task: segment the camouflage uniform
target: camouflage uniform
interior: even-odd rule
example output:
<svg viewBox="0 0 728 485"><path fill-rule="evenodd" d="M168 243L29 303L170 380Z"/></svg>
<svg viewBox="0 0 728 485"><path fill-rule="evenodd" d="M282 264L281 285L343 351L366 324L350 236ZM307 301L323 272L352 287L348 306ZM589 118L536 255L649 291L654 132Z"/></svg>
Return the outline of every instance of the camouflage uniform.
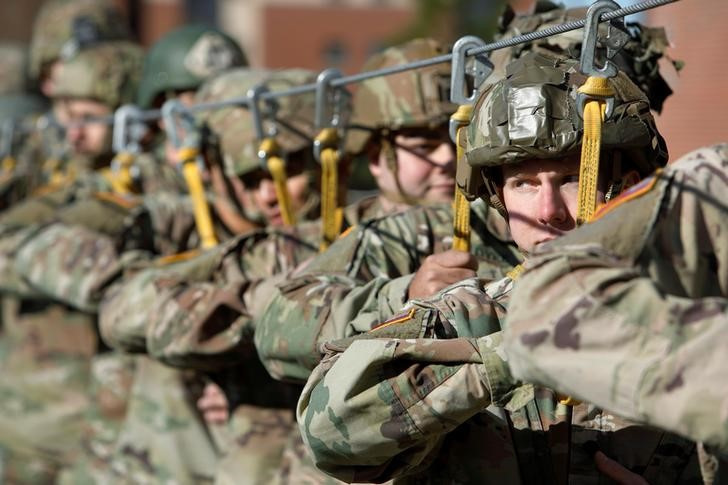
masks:
<svg viewBox="0 0 728 485"><path fill-rule="evenodd" d="M726 229L728 208L720 200L728 189L726 173L728 145L723 144L696 150L600 210L598 220L551 244L528 262L528 269L516 283L513 298L535 303L528 306L514 306L508 316L504 342L514 376L554 388L594 402L625 417L664 428L717 447L724 453L728 449L723 412L725 372L723 347L728 278L725 270L726 240L721 236ZM540 301L559 302L541 306Z"/></svg>
<svg viewBox="0 0 728 485"><path fill-rule="evenodd" d="M5 370L0 379L4 397L0 439L7 452L4 473L12 481L46 481L55 474L59 464L70 462L78 451L78 440L84 413L89 407L88 387L91 376L91 358L96 352L98 344L93 315L71 311L68 307L34 295L32 290L23 295L13 296L14 290L10 289L3 294L4 331L2 345L6 348L3 366ZM108 104L112 109L134 90L128 86L135 81L134 66L139 67L140 49L125 42L107 44L80 52L77 56L64 62L62 69L66 75L59 78L56 86L60 95L86 96ZM3 247L9 247L19 243L28 235L22 227L51 220L57 209L85 197L90 192L109 188L106 178L90 173L62 189L40 196L3 213ZM3 275L3 285L13 286L17 281L11 271ZM86 74L104 76L95 83L86 83ZM94 221L89 210L74 215ZM91 72L77 72L76 67L91 65ZM103 227L107 222L96 221L91 224ZM78 89L85 86L91 91L84 93Z"/></svg>
<svg viewBox="0 0 728 485"><path fill-rule="evenodd" d="M304 437L319 467L344 480L383 480L394 476L415 483L599 483L602 479L592 457L597 449L652 483L697 483L701 481L694 443L650 428L643 428L585 403L568 407L550 389L518 385L510 373L500 331L509 305L512 282L511 277L485 285L476 278L455 284L428 300L412 301L401 313L375 327L365 339L324 344L329 353L313 373L299 402L297 415ZM535 158L564 157L580 148L580 125L568 92L584 82L568 63L529 55L509 65L507 78L480 96L468 133L468 162L490 176L492 167ZM635 169L643 174L666 161L659 135L654 129L644 96L623 74L611 81L616 93L616 116L603 124L603 150L622 148L626 162L621 170ZM528 129L538 134L530 138L521 124L519 99L540 99L537 109L531 103L525 111L543 113ZM605 163L608 186L618 183L621 171ZM486 186L491 201L506 213L497 193ZM625 142L627 126L631 142Z"/></svg>

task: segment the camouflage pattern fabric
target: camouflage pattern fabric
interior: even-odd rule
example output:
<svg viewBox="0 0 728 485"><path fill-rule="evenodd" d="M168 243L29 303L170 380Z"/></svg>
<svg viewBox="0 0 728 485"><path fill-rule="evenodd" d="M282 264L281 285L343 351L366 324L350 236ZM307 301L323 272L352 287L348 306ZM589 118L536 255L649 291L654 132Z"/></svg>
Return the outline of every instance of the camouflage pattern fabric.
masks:
<svg viewBox="0 0 728 485"><path fill-rule="evenodd" d="M288 277L276 289L271 302L257 322L255 337L258 352L271 375L279 379L304 382L321 357L319 346L322 342L346 337L367 331L374 325L388 318L404 304L412 275L426 257L449 248L452 240L452 209L449 204L409 209L401 213L370 220L355 228L301 270ZM520 261L521 255L510 240L504 220L480 201L472 204L471 219L473 226L472 251L479 261L478 274L487 279L497 279Z"/></svg>
<svg viewBox="0 0 728 485"><path fill-rule="evenodd" d="M113 109L123 104L133 102L141 72L143 57L143 49L133 42L123 42L111 42L94 46L63 62L54 83L54 98L66 97L77 98L86 98L98 101Z"/></svg>
<svg viewBox="0 0 728 485"><path fill-rule="evenodd" d="M603 209L600 219L551 244L533 259L515 287L513 297L533 304L514 307L508 316L505 343L514 375L591 401L625 417L654 425L709 444L724 453L728 450L724 412L726 372L724 348L728 284L724 261L728 255L725 234L728 211L723 198L728 191L728 145L722 144L692 152Z"/></svg>
<svg viewBox="0 0 728 485"><path fill-rule="evenodd" d="M429 300L415 300L394 317L357 338L323 344L328 353L311 375L298 404L297 417L302 433L318 467L342 480L378 481L392 477L405 483L593 483L601 479L591 454L594 446L633 472L643 475L651 483L702 483L693 443L652 429L644 429L586 403L572 408L561 404L553 391L528 385L522 386L511 376L500 335L501 323L507 311L512 281L508 278L484 286L482 281L474 278L451 286Z"/></svg>

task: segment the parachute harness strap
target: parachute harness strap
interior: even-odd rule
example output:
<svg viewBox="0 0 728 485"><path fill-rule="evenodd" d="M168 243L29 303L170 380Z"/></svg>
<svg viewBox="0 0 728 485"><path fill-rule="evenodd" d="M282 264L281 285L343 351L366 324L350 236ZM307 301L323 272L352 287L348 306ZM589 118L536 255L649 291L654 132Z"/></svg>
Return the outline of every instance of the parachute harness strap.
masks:
<svg viewBox="0 0 728 485"><path fill-rule="evenodd" d="M285 226L292 226L296 224L296 219L291 206L290 196L288 192L287 183L287 177L285 161L279 155L279 146L273 137L267 137L262 140L259 147L259 155L261 159L265 160L266 166L271 175L273 181L277 199L281 211L281 215Z"/></svg>
<svg viewBox="0 0 728 485"><path fill-rule="evenodd" d="M315 139L315 145L320 147L319 156L322 170L321 193L322 238L319 250L324 251L335 241L341 231L343 219L343 213L339 207L338 180L338 167L340 160L338 148L340 140L337 128L330 127L322 129Z"/></svg>
<svg viewBox="0 0 728 485"><path fill-rule="evenodd" d="M199 135L192 120L184 110L184 107L179 100L171 99L163 103L162 112L165 123L165 128L173 145L177 148L177 158L183 174L193 205L193 210L196 227L200 237L202 249L214 247L218 244L214 231L210 210L203 185L200 167L202 163L199 148ZM186 139L182 142L178 128L178 119L185 127Z"/></svg>
<svg viewBox="0 0 728 485"><path fill-rule="evenodd" d="M586 100L583 106L583 116L584 132L582 142L579 182L577 218L577 224L581 225L590 220L596 210L602 126L607 106L606 98L611 98L615 94L607 78L590 76L577 92L586 96Z"/></svg>
<svg viewBox="0 0 728 485"><path fill-rule="evenodd" d="M470 205L461 188L456 185L454 198L453 243L453 249L458 251L469 252L471 244L470 209ZM469 124L470 117L472 113L472 105L468 104L464 104L459 106L457 110L451 117L451 123L457 126L456 131L456 154L458 161L464 157L464 150L461 142L464 128Z"/></svg>

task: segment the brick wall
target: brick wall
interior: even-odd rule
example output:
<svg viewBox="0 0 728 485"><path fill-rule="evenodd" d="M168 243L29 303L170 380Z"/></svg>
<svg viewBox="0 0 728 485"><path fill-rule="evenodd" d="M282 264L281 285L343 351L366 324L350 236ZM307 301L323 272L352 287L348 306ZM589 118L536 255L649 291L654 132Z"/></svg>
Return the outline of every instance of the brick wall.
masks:
<svg viewBox="0 0 728 485"><path fill-rule="evenodd" d="M690 150L706 144L728 140L728 83L723 77L728 71L728 29L724 21L728 18L728 0L705 0L697 1L683 0L677 3L651 10L648 15L648 24L666 26L673 46L670 50L672 58L684 60L686 64L684 69L670 80L675 93L666 102L663 113L658 119L658 127L665 136L673 160Z"/></svg>

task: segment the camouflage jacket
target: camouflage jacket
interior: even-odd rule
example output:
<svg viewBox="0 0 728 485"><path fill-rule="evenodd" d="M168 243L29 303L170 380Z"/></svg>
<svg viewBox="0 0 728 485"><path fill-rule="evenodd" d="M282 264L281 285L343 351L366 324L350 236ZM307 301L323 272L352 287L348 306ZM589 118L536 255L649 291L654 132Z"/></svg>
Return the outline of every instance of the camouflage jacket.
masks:
<svg viewBox="0 0 728 485"><path fill-rule="evenodd" d="M708 270L721 265L708 263L724 249L715 243L720 227L711 217L723 217L715 198L707 198L705 213L693 194L704 192L708 182L698 183L699 190L686 190L694 199L678 199L666 192L672 179L676 187L685 187L689 172L682 172L679 164L615 202L614 214L564 237L558 244L590 240L597 235L607 241L611 252L631 254L633 258L601 278L585 269L596 263L594 256L542 256L533 269L542 277L529 286L529 297L512 298L510 278L483 286L478 280L464 280L428 300L411 302L402 313L381 324L363 338L326 344L327 356L314 371L302 395L297 411L299 424L318 467L343 480L380 480L397 476L412 483L451 481L464 483L597 483L608 479L598 473L592 454L598 449L650 483L701 483L695 444L677 436L641 426L584 402L567 407L554 392L544 387L521 386L511 377L505 350L497 344L507 307L516 308L532 328L517 344L521 360L530 363L536 346L561 347L560 354L536 351L538 362L520 367L527 376L537 376L549 383L559 379L584 335L575 331L578 315L590 311L593 292L605 288L604 301L641 308L642 296L617 300L637 255L681 296L719 296L726 281ZM604 400L615 389L617 376L629 392L619 395L617 412L639 391L631 387L649 376L646 390L675 382L674 367L667 365L668 376L652 375L651 360L636 366L633 380L620 365L625 354L619 353L613 365L605 367L609 392L597 392ZM563 287L541 294L542 283L565 273L578 262L583 288L592 288L589 298L577 290L570 306L556 307L553 302L567 293ZM674 217L705 222L697 233L689 233L667 216L662 234L650 230L661 207ZM706 315L706 324L714 323L722 307L711 299L707 311L695 311L694 302L686 302L684 308L694 319ZM658 247L689 261L678 265L655 262ZM594 354L590 354L589 372L574 381L594 386ZM671 311L662 299L643 310ZM714 165L704 163L704 181L718 173ZM543 322L563 322L550 341L550 325ZM724 189L722 179L711 181L718 194ZM540 369L541 361L549 363L550 376ZM593 338L601 340L605 319ZM613 315L611 306L598 315ZM675 249L690 246L694 253ZM644 241L655 241L643 251ZM614 329L616 339L625 336ZM633 196L639 200L623 204ZM672 201L674 209L662 201ZM646 204L640 211L635 204Z"/></svg>
<svg viewBox="0 0 728 485"><path fill-rule="evenodd" d="M317 253L321 227L319 221L308 221L291 228L257 230L231 239L213 249L200 254L190 254L188 259L169 263L170 259L161 260L159 265L139 272L109 291L102 308L100 321L102 334L109 345L132 351L145 352L170 365L213 370L237 365L252 349L254 319L269 300L273 285L296 266ZM346 211L352 223L381 211L381 206L366 201Z"/></svg>
<svg viewBox="0 0 728 485"><path fill-rule="evenodd" d="M268 371L276 378L304 382L321 357L319 347L322 342L366 332L375 324L386 319L403 306L411 278L427 256L443 251L451 246L453 212L450 204L416 208L369 221L356 228L307 265L303 270L295 273L275 288L275 295L256 325L256 347ZM507 234L502 217L479 202L473 204L471 209L472 235L472 250L480 262L478 274L485 279L497 279L520 261L521 256Z"/></svg>
<svg viewBox="0 0 728 485"><path fill-rule="evenodd" d="M509 316L505 342L514 375L589 400L628 418L655 425L717 447L724 453L728 452L728 422L724 412L728 398L726 391L725 343L728 333L728 239L728 206L724 203L728 188L728 145L724 144L694 151L608 206L595 222L559 240L532 260L516 286L513 298L534 303L513 308Z"/></svg>

